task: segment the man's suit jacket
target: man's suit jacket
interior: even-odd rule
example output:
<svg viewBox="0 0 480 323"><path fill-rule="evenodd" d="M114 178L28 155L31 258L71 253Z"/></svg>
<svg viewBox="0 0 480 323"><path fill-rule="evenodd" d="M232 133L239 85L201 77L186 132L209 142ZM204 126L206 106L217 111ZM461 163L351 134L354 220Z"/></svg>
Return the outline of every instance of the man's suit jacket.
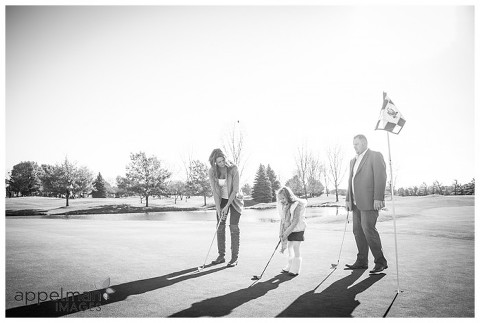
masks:
<svg viewBox="0 0 480 323"><path fill-rule="evenodd" d="M378 200L383 201L384 199L387 175L386 174L386 165L383 156L380 152L373 151L368 149L365 154L358 167L356 174L353 174L356 158L353 158L350 163L350 171L346 201L348 202L354 200L358 209L363 211L374 210L374 200ZM355 199L353 199L352 181L352 177L354 178L353 182L355 194Z"/></svg>

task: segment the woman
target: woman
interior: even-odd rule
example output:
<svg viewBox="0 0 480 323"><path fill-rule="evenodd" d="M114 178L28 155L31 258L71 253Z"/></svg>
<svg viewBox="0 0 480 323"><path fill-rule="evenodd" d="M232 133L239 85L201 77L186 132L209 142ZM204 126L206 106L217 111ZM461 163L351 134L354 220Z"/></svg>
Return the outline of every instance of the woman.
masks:
<svg viewBox="0 0 480 323"><path fill-rule="evenodd" d="M285 249L288 249L288 262L285 268L282 269L282 272L287 273L292 276L297 276L300 272L302 260L300 252L300 245L303 240L304 242L304 233L306 228L305 213L307 203L306 201L295 196L289 187L282 187L277 193L277 209L279 212L281 220L280 225L280 232L279 237L282 242L282 247L281 252L283 253Z"/></svg>
<svg viewBox="0 0 480 323"><path fill-rule="evenodd" d="M226 240L225 233L225 226L227 214L230 212L230 223L231 249L232 257L227 266L232 268L238 264L238 259L240 239L239 221L243 207L243 197L239 189L239 175L237 167L228 161L221 149L214 149L210 155L209 160L211 167L209 170L209 177L215 203L217 214L217 223L218 227L217 234L218 257L211 264L219 264L225 262L225 244Z"/></svg>

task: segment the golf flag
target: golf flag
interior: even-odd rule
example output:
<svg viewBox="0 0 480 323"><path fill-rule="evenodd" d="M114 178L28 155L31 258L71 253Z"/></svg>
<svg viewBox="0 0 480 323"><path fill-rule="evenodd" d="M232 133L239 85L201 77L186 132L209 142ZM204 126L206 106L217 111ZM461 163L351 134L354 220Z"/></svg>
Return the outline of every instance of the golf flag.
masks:
<svg viewBox="0 0 480 323"><path fill-rule="evenodd" d="M389 132L396 134L400 132L404 125L406 121L401 114L394 104L390 99L384 91L383 93L383 103L379 118L375 130L383 130L387 131L388 150L389 154L390 174L390 178L393 178L391 155L390 147ZM397 293L392 303L387 311L384 316L385 317L396 298L400 292L398 258L397 234L396 225L396 220L394 198L394 189L392 180L390 180L390 187L392 207L393 222L394 226L395 248L397 276Z"/></svg>
<svg viewBox="0 0 480 323"><path fill-rule="evenodd" d="M388 131L392 133L397 134L401 131L406 121L402 115L394 104L390 99L384 91L383 93L383 103L379 118L375 130L383 130Z"/></svg>

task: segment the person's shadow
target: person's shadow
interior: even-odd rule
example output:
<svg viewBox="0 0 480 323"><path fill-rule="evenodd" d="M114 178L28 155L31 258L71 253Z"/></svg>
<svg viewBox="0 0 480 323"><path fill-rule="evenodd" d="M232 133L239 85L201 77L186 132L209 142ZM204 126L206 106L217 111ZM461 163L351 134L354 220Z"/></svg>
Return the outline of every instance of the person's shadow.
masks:
<svg viewBox="0 0 480 323"><path fill-rule="evenodd" d="M292 276L284 274L278 274L278 275L266 281L253 284L246 288L223 295L211 298L192 304L190 308L181 311L171 315L168 317L201 317L203 316L218 317L224 316L229 314L236 308L250 301L265 295L270 291L278 288L280 284L293 278Z"/></svg>
<svg viewBox="0 0 480 323"><path fill-rule="evenodd" d="M320 293L314 293L318 286L298 298L276 317L352 317L352 312L361 303L355 299L356 295L366 290L385 276L385 274L372 275L360 282L349 288L363 273L366 270L354 270L351 274L333 283Z"/></svg>
<svg viewBox="0 0 480 323"><path fill-rule="evenodd" d="M205 270L212 265L207 265L203 271L198 271L196 267L168 274L163 276L130 282L104 288L82 293L77 293L68 297L12 308L6 310L6 317L58 317L82 311L99 311L101 306L125 300L128 296L140 294L169 286L187 280L214 273L227 268L225 266L209 270ZM103 298L106 294L107 299Z"/></svg>

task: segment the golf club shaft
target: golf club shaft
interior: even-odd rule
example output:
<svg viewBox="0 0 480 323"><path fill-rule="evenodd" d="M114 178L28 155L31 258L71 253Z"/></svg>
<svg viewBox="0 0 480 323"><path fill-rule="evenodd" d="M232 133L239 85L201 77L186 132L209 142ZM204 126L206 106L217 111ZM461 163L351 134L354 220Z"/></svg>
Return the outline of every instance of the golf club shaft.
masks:
<svg viewBox="0 0 480 323"><path fill-rule="evenodd" d="M223 222L222 221L221 217L218 221L215 232L213 237L209 248L203 264L202 268L204 268L210 252L214 241L217 234L217 232L221 222Z"/></svg>
<svg viewBox="0 0 480 323"><path fill-rule="evenodd" d="M344 240L347 226L349 214L349 212L347 209L347 214L346 218L344 231L342 240L341 247L339 253L337 265L339 263L342 249L343 247Z"/></svg>
<svg viewBox="0 0 480 323"><path fill-rule="evenodd" d="M273 253L264 269L259 277L259 279L262 277L271 260L273 257L281 242L281 241L280 239L276 246Z"/></svg>

